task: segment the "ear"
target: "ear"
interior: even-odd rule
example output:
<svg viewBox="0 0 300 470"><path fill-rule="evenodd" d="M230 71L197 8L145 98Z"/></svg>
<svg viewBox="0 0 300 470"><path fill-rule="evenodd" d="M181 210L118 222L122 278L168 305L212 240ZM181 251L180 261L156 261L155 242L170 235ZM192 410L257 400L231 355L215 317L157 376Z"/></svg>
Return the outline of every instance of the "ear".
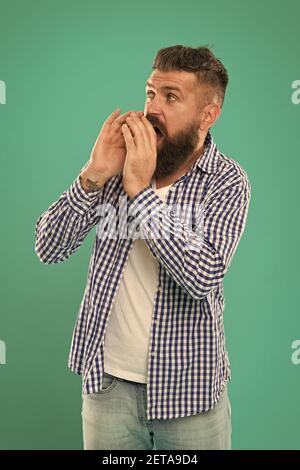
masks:
<svg viewBox="0 0 300 470"><path fill-rule="evenodd" d="M221 113L221 108L219 104L217 103L211 103L206 105L203 109L201 113L200 123L199 127L201 131L206 131L211 127L212 127L220 115Z"/></svg>

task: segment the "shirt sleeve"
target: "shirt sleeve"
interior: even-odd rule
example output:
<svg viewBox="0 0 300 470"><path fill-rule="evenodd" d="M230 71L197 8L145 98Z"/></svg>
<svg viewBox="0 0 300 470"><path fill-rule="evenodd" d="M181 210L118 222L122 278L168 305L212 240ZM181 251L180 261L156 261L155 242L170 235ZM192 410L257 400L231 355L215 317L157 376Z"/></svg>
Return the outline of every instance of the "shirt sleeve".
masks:
<svg viewBox="0 0 300 470"><path fill-rule="evenodd" d="M176 283L180 286L193 298L199 300L207 296L211 290L215 289L222 280L231 262L245 227L251 195L251 187L248 177L243 177L217 191L209 200L203 208L197 208L196 225L192 228L181 219L180 215L173 210L148 186L135 195L129 202L129 208L132 213L134 220L140 227L140 236L144 238L151 252L163 266Z"/></svg>
<svg viewBox="0 0 300 470"><path fill-rule="evenodd" d="M87 234L98 221L100 216L98 214L97 207L102 198L105 185L98 190L87 193L82 188L78 175L69 188L63 192L59 199L50 206L38 219L35 226L35 251L41 262L48 264L61 262L65 260L79 248Z"/></svg>

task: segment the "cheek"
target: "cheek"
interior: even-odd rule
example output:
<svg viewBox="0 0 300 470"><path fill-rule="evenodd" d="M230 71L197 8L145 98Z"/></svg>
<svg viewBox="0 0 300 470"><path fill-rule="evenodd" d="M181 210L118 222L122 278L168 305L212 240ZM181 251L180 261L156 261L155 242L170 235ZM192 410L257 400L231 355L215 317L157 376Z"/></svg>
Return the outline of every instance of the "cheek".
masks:
<svg viewBox="0 0 300 470"><path fill-rule="evenodd" d="M187 124L189 120L186 115L185 113L180 113L179 111L175 113L174 113L168 118L166 118L167 126L166 130L167 130L168 135L171 137L175 135L183 129L184 129Z"/></svg>

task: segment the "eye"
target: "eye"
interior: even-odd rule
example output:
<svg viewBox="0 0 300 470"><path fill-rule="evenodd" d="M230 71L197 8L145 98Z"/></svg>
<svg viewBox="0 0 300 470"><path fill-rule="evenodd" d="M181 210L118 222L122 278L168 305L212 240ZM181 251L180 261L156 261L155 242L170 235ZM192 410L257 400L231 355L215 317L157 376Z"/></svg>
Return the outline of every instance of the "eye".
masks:
<svg viewBox="0 0 300 470"><path fill-rule="evenodd" d="M174 100L177 100L177 97L174 95L170 93L166 96L170 97L169 96L176 99Z"/></svg>
<svg viewBox="0 0 300 470"><path fill-rule="evenodd" d="M167 94L167 99L170 101L176 101L177 99L178 98L174 95L170 93ZM149 94L152 94L153 96L154 92L150 90L146 92L146 96L149 98L150 97ZM172 98L171 100L168 98Z"/></svg>

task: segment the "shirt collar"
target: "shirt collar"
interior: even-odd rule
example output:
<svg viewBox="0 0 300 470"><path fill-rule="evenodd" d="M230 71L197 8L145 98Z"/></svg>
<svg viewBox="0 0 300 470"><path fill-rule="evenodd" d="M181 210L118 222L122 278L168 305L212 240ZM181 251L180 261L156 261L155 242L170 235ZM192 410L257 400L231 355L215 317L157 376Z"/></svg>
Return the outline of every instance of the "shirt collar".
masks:
<svg viewBox="0 0 300 470"><path fill-rule="evenodd" d="M197 166L205 172L208 173L214 173L217 171L219 160L219 151L209 130L205 139L205 148L204 152L195 162L194 166Z"/></svg>

